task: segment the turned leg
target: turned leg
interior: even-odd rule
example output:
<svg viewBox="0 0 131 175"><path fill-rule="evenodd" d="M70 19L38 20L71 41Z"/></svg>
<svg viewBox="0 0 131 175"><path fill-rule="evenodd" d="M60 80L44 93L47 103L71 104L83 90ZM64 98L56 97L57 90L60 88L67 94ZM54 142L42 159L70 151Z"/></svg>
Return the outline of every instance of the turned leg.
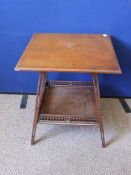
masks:
<svg viewBox="0 0 131 175"><path fill-rule="evenodd" d="M40 73L38 83L36 98L36 103L34 117L32 132L31 144L33 144L31 145L35 144L35 137L36 129L38 121L39 113L40 113L40 109L42 102L43 94L44 96L45 85L47 78L47 73L43 72L45 73Z"/></svg>
<svg viewBox="0 0 131 175"><path fill-rule="evenodd" d="M100 97L99 84L98 75L97 74L93 74L93 84L94 88L95 98L96 105L98 118L98 122L100 130L102 145L102 147L105 147L105 143L104 132L103 126L102 115L100 101Z"/></svg>

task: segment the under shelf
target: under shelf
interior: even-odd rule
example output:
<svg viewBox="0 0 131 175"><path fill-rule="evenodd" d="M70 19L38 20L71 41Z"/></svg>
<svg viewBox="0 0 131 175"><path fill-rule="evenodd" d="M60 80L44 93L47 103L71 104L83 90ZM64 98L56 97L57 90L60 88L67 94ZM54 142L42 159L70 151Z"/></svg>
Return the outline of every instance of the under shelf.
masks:
<svg viewBox="0 0 131 175"><path fill-rule="evenodd" d="M46 83L46 86L44 96L42 102L38 123L42 123L63 124L68 124L91 125L98 124L97 115L96 109L94 92L93 88L93 84L90 82L69 81L68 81L48 81L48 83Z"/></svg>

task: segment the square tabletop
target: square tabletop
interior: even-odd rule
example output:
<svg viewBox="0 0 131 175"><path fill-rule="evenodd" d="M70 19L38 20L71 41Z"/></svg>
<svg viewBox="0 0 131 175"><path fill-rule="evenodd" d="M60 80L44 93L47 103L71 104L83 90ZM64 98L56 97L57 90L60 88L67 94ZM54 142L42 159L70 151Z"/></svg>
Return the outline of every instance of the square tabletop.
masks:
<svg viewBox="0 0 131 175"><path fill-rule="evenodd" d="M109 35L95 34L34 34L17 65L16 66L15 70L19 71L20 70L46 72L77 72L98 73L114 73L116 74L121 73L120 67L112 45L111 39Z"/></svg>

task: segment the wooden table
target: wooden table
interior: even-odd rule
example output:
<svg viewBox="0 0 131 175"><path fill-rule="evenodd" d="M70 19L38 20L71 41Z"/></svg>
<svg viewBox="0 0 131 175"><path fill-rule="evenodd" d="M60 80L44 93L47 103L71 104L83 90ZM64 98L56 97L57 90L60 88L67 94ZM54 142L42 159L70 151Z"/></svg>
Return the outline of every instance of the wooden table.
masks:
<svg viewBox="0 0 131 175"><path fill-rule="evenodd" d="M99 125L102 143L102 146L105 147L104 131L103 126L101 110L98 74L102 73L115 74L120 74L121 72L111 41L110 36L106 35L92 34L34 34L23 54L15 69L15 70L28 71L36 71L40 73L39 77L37 93L34 120L33 124L31 144L35 144L35 138L36 128L38 123L64 124L87 125ZM92 73L92 82L70 81L52 81L47 80L47 72L77 72Z"/></svg>

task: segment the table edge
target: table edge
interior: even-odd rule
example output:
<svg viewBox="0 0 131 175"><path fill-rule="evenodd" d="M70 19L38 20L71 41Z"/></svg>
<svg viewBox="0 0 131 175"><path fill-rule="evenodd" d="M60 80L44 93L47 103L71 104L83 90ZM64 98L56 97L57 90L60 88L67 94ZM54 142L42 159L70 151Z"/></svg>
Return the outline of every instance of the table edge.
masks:
<svg viewBox="0 0 131 175"><path fill-rule="evenodd" d="M107 74L122 74L122 73L121 69L115 70L99 70L95 69L97 70L88 69L88 71L84 69L78 69L80 70L74 69L67 69L69 70L65 69L62 69L58 68L60 69L56 68L57 69L53 68L54 69L50 68L45 68L47 69L39 68L24 68L20 67L20 68L16 66L15 69L15 71L25 71L32 72L30 71L35 72L67 72L82 73L95 73L102 74L100 73Z"/></svg>

